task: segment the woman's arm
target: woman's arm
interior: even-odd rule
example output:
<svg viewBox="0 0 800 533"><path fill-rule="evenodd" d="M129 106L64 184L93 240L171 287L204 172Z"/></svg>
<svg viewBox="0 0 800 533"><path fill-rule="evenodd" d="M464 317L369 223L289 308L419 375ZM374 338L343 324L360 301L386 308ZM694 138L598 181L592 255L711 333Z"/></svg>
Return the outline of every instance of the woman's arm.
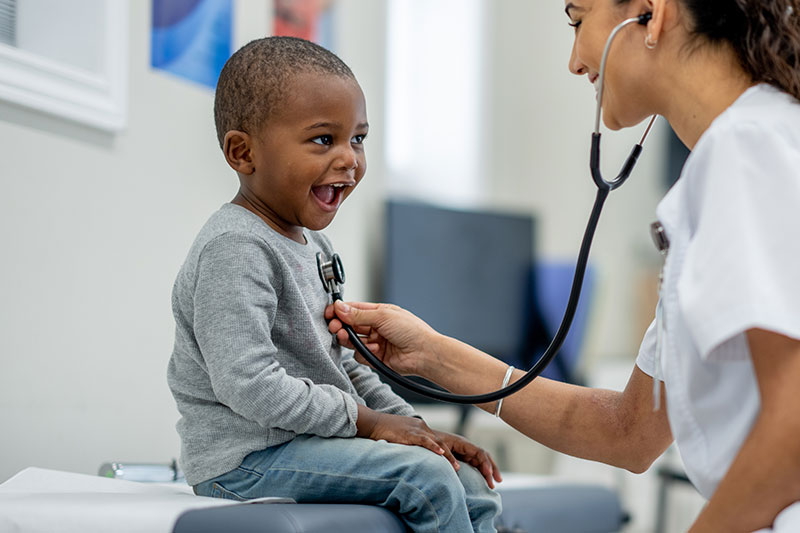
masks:
<svg viewBox="0 0 800 533"><path fill-rule="evenodd" d="M538 378L519 392L505 399L501 415L504 420L522 433L555 450L578 457L599 461L641 473L665 450L672 440L664 407L654 413L652 402L652 379L636 367L623 392L586 388ZM480 394L499 388L507 368L506 364L457 340L440 335L412 314L395 306L379 304L351 304L347 313L341 303L337 303L336 314L345 321L355 326L358 333L367 335L368 347L398 372L423 376L458 394ZM331 321L331 330L346 345L347 338L331 307L326 314ZM491 413L495 411L495 403L478 406ZM524 373L517 369L512 376L512 382Z"/></svg>
<svg viewBox="0 0 800 533"><path fill-rule="evenodd" d="M710 501L698 518L691 531L695 533L718 531L752 531L771 526L777 514L792 503L800 499L800 414L798 414L800 373L800 341L763 330L749 330L747 334L751 355L760 393L761 409L750 433Z"/></svg>
<svg viewBox="0 0 800 533"><path fill-rule="evenodd" d="M577 386L540 377L518 392L504 400L501 413L502 419L527 436L557 451L581 458L598 461L639 473L645 471L656 458L660 456L672 441L665 408L654 412L652 400L652 379L636 366L623 392ZM437 351L445 355L437 358L442 363L429 371L425 377L454 392L464 394L476 394L498 389L507 368L506 364L459 341L444 337ZM489 413L495 413L496 403L478 405ZM523 377L524 371L514 369L511 382ZM666 404L662 391L662 407Z"/></svg>

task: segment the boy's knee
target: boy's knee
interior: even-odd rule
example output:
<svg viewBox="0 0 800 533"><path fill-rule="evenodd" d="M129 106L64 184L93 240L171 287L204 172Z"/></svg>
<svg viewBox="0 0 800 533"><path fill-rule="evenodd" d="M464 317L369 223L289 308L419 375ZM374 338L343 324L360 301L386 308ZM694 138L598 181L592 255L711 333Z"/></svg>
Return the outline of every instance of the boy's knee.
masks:
<svg viewBox="0 0 800 533"><path fill-rule="evenodd" d="M459 487L462 485L458 480L457 474L452 464L444 457L436 454L431 451L421 447L409 447L409 453L407 458L411 467L409 470L411 478L415 480L414 484L435 485L450 485Z"/></svg>
<svg viewBox="0 0 800 533"><path fill-rule="evenodd" d="M458 477L461 483L466 489L467 493L476 492L494 492L489 487L483 475L477 469L466 463L461 463L461 467L458 473Z"/></svg>

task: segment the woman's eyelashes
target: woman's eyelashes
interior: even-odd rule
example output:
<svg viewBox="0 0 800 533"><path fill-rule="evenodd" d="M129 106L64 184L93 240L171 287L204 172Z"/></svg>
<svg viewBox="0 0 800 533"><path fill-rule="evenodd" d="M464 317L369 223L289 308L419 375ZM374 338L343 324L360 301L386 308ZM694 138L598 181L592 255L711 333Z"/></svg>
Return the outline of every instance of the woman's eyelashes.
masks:
<svg viewBox="0 0 800 533"><path fill-rule="evenodd" d="M577 31L578 27L580 26L582 21L581 20L577 20L569 23L567 24L572 27Z"/></svg>

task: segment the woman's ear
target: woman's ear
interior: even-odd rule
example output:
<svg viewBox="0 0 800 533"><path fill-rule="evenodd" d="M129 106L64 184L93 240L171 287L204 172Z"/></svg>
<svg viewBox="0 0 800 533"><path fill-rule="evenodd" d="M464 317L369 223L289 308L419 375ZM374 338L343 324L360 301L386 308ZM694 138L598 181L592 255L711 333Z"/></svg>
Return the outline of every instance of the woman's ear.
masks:
<svg viewBox="0 0 800 533"><path fill-rule="evenodd" d="M667 5L668 0L647 0L648 9L652 12L652 16L646 27L646 38L645 42L648 47L655 47L662 34L664 28L665 12L667 8L666 3Z"/></svg>
<svg viewBox="0 0 800 533"><path fill-rule="evenodd" d="M253 173L255 169L252 154L252 139L249 134L236 130L231 130L226 133L223 142L223 150L226 160L231 168L240 174L249 175Z"/></svg>

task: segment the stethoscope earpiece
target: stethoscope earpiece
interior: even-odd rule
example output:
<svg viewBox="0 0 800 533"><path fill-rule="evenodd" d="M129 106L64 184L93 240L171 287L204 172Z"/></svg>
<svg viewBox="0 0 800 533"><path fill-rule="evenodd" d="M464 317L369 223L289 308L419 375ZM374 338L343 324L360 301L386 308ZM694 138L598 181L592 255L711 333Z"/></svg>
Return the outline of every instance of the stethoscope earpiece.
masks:
<svg viewBox="0 0 800 533"><path fill-rule="evenodd" d="M647 23L651 20L653 15L652 12L648 12L638 16L638 24L643 25L647 25Z"/></svg>

